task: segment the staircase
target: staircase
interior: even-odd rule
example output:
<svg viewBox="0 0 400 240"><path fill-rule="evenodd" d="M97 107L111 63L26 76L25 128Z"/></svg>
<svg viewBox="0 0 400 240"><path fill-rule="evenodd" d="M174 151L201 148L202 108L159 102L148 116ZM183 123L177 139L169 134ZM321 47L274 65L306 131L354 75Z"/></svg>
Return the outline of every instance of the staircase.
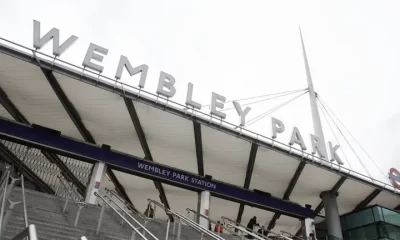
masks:
<svg viewBox="0 0 400 240"><path fill-rule="evenodd" d="M66 199L53 196L48 194L26 189L25 191L28 217L30 223L36 225L39 240L52 240L77 240L82 236L86 236L88 240L114 240L131 239L132 231L130 227L125 223L121 226L121 219L113 210L106 208L104 214L100 234L96 236L96 230L101 210L101 206L91 205L82 209L77 227L73 227L78 208L73 202L69 202L65 214L61 213ZM10 221L6 230L5 239L9 240L25 229L22 203L15 206ZM164 240L167 230L167 221L163 220L154 220L147 223L146 228L158 238ZM181 234L181 240L200 239L200 234L192 228L182 225ZM22 201L22 196L20 188L15 187L10 198L13 201ZM173 228L173 223L170 223L169 239L176 239L172 236ZM228 240L233 238L229 236L221 236ZM135 217L140 223L145 224L141 219ZM176 223L176 234L178 230L178 223ZM135 239L141 239L137 234ZM205 235L202 239L209 239ZM153 239L147 234L146 235L149 239ZM137 226L132 220L132 225Z"/></svg>
<svg viewBox="0 0 400 240"><path fill-rule="evenodd" d="M130 232L118 225L117 220L111 215L109 211L105 211L103 219L103 225L101 230L99 236L96 236L97 221L100 214L100 208L96 206L92 206L82 210L80 220L77 228L73 227L76 212L74 208L75 206L72 202L68 205L66 214L62 214L62 208L64 205L64 199L60 199L54 196L30 190L25 190L29 223L36 225L39 240L40 239L51 240L58 239L62 240L73 239L78 239L82 236L86 236L89 240L93 239L107 239L111 240L124 239L130 239ZM25 228L23 214L23 209L22 204L18 204L14 210L6 231L5 239L11 239ZM11 195L12 201L21 201L21 189L15 188Z"/></svg>

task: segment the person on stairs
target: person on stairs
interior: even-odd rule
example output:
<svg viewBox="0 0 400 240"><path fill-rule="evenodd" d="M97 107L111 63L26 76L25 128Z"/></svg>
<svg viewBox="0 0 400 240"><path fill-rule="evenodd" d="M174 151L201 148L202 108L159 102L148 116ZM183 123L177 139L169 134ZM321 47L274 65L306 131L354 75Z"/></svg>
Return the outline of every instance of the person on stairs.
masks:
<svg viewBox="0 0 400 240"><path fill-rule="evenodd" d="M250 220L246 227L247 227L247 230L253 232L255 226L258 225L256 216L255 216L251 219ZM250 239L254 239L254 237L250 235L247 235L246 238Z"/></svg>
<svg viewBox="0 0 400 240"><path fill-rule="evenodd" d="M219 231L219 233L223 233L222 225L221 225L220 221L217 221L217 225L216 223L214 231L218 233Z"/></svg>
<svg viewBox="0 0 400 240"><path fill-rule="evenodd" d="M148 217L149 218L154 218L154 212L153 208L152 208L150 203L149 203L144 213L144 215Z"/></svg>

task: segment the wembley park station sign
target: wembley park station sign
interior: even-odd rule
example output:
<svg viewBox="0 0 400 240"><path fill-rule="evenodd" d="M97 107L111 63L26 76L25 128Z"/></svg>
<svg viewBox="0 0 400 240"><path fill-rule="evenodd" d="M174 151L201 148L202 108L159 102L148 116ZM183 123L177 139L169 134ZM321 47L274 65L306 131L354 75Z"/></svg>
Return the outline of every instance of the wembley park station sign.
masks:
<svg viewBox="0 0 400 240"><path fill-rule="evenodd" d="M34 48L38 50L52 40L53 46L53 56L59 57L71 46L77 41L78 37L72 35L60 45L60 32L58 28L53 28L42 36L40 32L40 22L34 20L33 43ZM102 74L104 67L100 65L104 58L108 53L108 49L94 44L90 43L82 64L85 69L89 69ZM149 67L143 64L134 68L126 56L121 54L115 76L115 80L119 82L125 69L130 76L140 74L140 78L138 86L141 89L145 87L146 79ZM161 71L156 93L168 99L173 97L176 93L176 89L174 85L176 81L172 75ZM227 115L221 111L224 107L226 101L225 97L212 91L210 110L210 114L224 120ZM317 153L321 158L327 158L327 151L324 142L320 140L317 136L311 134L312 155ZM291 138L289 144L291 146L296 144L300 147L302 151L308 150L298 128L294 127L292 131ZM189 108L201 110L202 104L193 100L193 90L194 86L192 83L188 83L186 99L186 104ZM239 126L242 127L246 125L246 117L251 110L250 106L243 109L239 103L234 100L233 104L239 117ZM285 126L283 122L275 118L272 118L272 138L275 139L277 135L285 131ZM333 146L331 142L328 142L330 153L330 160L335 161L340 165L344 164L336 152L339 148L339 145Z"/></svg>

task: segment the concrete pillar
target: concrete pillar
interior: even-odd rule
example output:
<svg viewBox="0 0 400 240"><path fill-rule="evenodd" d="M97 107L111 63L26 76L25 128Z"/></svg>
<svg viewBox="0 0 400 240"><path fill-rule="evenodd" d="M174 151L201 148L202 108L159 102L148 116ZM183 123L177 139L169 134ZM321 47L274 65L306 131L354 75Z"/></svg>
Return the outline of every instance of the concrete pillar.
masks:
<svg viewBox="0 0 400 240"><path fill-rule="evenodd" d="M338 238L343 239L343 238L340 221L340 217L337 204L337 200L338 192L326 191L321 193L320 197L322 198L324 206L325 212L325 216L328 234L334 236Z"/></svg>
<svg viewBox="0 0 400 240"><path fill-rule="evenodd" d="M199 195L199 207L198 211L199 213L208 217L209 216L210 202L210 192L208 191L202 191ZM199 222L199 224L207 229L209 228L209 221L206 219L202 217L200 217Z"/></svg>
<svg viewBox="0 0 400 240"><path fill-rule="evenodd" d="M103 163L101 162L97 162L94 167L93 170L89 184L87 188L87 194L86 192L85 202L91 204L95 204L96 202L96 197L94 193L99 191L100 185L105 175L107 166Z"/></svg>

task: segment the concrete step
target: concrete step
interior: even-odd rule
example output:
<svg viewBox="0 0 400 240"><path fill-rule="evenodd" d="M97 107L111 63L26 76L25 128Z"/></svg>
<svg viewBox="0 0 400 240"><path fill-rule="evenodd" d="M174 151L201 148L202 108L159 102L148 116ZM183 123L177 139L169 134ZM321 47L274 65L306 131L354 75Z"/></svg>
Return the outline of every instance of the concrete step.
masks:
<svg viewBox="0 0 400 240"><path fill-rule="evenodd" d="M47 228L48 227L54 229L59 229L60 231L63 229L67 231L64 233L72 232L76 231L84 233L82 230L87 230L94 233L97 228L97 222L96 225L89 225L81 224L81 222L79 222L77 228L73 228L73 224L71 224L66 221L49 221L45 219L36 218L36 216L32 216L29 218L29 223L37 225L39 227ZM102 224L101 232L113 232L117 233L115 235L123 234L121 235L124 236L125 230L120 229L119 231L114 231L117 229L114 227L110 227L109 225L105 224L103 226ZM10 225L8 226L13 226L15 225L23 227L24 225L24 218L21 216L13 216L10 221Z"/></svg>
<svg viewBox="0 0 400 240"><path fill-rule="evenodd" d="M57 239L64 240L77 239L81 236L71 233L67 234L64 234L56 232L51 232L47 230L44 230L38 227L37 228L38 239ZM5 238L10 237L10 239L15 236L19 233L25 229L26 228L14 227L16 226L12 226L7 228L7 233Z"/></svg>
<svg viewBox="0 0 400 240"><path fill-rule="evenodd" d="M69 220L67 215L65 216L61 214L54 214L48 215L44 213L38 212L28 212L28 218L30 223L34 223L49 222L56 224L65 228L73 228L74 221L76 216L72 216ZM105 216L103 223L107 223L109 224L102 224L102 228L110 231L127 232L119 226L117 222L116 224L111 217ZM89 218L81 217L78 223L80 228L84 228L95 229L97 228L97 221L98 217L96 218ZM16 211L13 213L13 217L16 221L18 220L23 222L23 211Z"/></svg>
<svg viewBox="0 0 400 240"><path fill-rule="evenodd" d="M86 236L90 240L101 240L105 239L114 240L131 239L132 229L125 223L121 226L121 220L120 216L110 209L106 208L103 217L103 222L100 235L96 236L96 230L101 209L101 207L96 205L89 205L81 210L80 218L78 223L78 227L74 228L73 226L78 208L72 201L68 203L66 212L63 215L62 209L66 200L50 195L30 190L26 192L27 211L29 223L36 225L40 239L58 239L62 240L77 239L82 236ZM23 214L23 205L21 204L15 207L14 211L9 223L9 227L7 231L6 239L10 239L25 228ZM147 227L154 235L160 239L165 239L167 222L156 220L148 223ZM200 235L186 226L182 226L181 240L192 239L200 239ZM16 188L12 194L12 201L18 201L22 198L20 189ZM129 220L133 226L137 226L133 220ZM172 223L170 229L170 235L172 235ZM145 223L138 219L141 224Z"/></svg>
<svg viewBox="0 0 400 240"><path fill-rule="evenodd" d="M66 219L71 216L74 220L77 212L72 211L72 212L67 208L66 214L62 214L62 212L61 208L55 210L51 210L42 208L27 208L28 217L29 216L44 216L42 217L52 216L52 218L61 219ZM100 215L100 212L93 212L92 209L82 209L80 216L80 219L94 219L92 218L98 219ZM111 214L107 212L105 212L104 216L103 214L103 219L108 220L115 220L115 217ZM13 211L17 213L15 214L22 214L23 216L23 208L21 207L15 207Z"/></svg>
<svg viewBox="0 0 400 240"><path fill-rule="evenodd" d="M35 225L38 231L45 232L49 234L56 235L71 235L75 236L90 235L94 236L96 235L96 231L91 229L85 229L61 226L57 224L43 223L35 222L30 223ZM103 235L119 238L125 238L131 234L123 234L119 232L112 232L111 233L109 229L103 229L99 232ZM25 228L24 222L11 222L11 226L22 230Z"/></svg>

